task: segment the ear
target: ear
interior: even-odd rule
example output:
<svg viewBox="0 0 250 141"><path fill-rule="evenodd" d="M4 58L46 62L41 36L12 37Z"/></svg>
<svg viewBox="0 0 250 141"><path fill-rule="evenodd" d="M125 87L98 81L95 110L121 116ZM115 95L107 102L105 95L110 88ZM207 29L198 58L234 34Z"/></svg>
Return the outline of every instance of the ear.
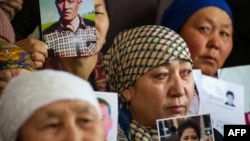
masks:
<svg viewBox="0 0 250 141"><path fill-rule="evenodd" d="M133 91L131 87L125 89L121 92L122 94L122 95L125 99L128 104L131 100L131 96L132 98Z"/></svg>

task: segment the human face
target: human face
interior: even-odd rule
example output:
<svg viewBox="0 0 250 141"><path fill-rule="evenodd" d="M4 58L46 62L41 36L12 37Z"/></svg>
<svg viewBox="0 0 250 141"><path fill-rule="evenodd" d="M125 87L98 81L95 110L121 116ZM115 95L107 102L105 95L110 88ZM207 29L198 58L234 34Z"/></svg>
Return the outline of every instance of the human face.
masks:
<svg viewBox="0 0 250 141"><path fill-rule="evenodd" d="M76 100L64 100L66 101L61 101L50 104L37 110L27 121L20 129L19 136L21 141L35 141L33 140L40 141L105 141L104 130L102 126L101 120L95 108L90 104L88 102Z"/></svg>
<svg viewBox="0 0 250 141"><path fill-rule="evenodd" d="M198 141L199 140L198 136L193 128L189 127L190 128L185 129L183 132L182 136L180 137L180 141Z"/></svg>
<svg viewBox="0 0 250 141"><path fill-rule="evenodd" d="M190 17L181 29L180 34L184 39L188 45L190 50L192 59L194 62L194 68L201 69L203 74L211 76L215 76L218 69L222 67L225 61L229 55L232 49L232 32L233 34L232 22L228 14L224 11L216 7L207 7L199 10Z"/></svg>
<svg viewBox="0 0 250 141"><path fill-rule="evenodd" d="M227 95L227 100L228 104L232 105L234 100L234 97L231 95Z"/></svg>
<svg viewBox="0 0 250 141"><path fill-rule="evenodd" d="M165 64L152 69L138 79L133 86L131 86L127 89L125 89L122 93L127 102L133 119L143 125L147 126L156 127L156 119L163 118L174 117L187 114L188 109L191 101L194 88L194 81L192 73L192 66L190 62L182 60L169 61L169 62Z"/></svg>
<svg viewBox="0 0 250 141"><path fill-rule="evenodd" d="M108 135L108 134L110 130L112 127L112 122L111 115L109 113L108 108L105 104L101 103L99 105L101 109L102 115L102 122L105 129L105 133L107 137Z"/></svg>
<svg viewBox="0 0 250 141"><path fill-rule="evenodd" d="M72 21L76 18L78 14L78 10L82 3L82 0L56 0L56 5L59 13L62 19L66 21Z"/></svg>
<svg viewBox="0 0 250 141"><path fill-rule="evenodd" d="M16 76L20 74L25 73L32 72L26 69L20 68L14 68L12 69L8 69L0 70L0 97L1 97L3 90L7 84L10 80L11 79Z"/></svg>
<svg viewBox="0 0 250 141"><path fill-rule="evenodd" d="M104 0L96 0L94 1L95 3L95 13L96 29L97 46L97 52L99 52L100 51L102 47L105 42L106 36L109 26L109 18L108 16L106 7L105 2Z"/></svg>

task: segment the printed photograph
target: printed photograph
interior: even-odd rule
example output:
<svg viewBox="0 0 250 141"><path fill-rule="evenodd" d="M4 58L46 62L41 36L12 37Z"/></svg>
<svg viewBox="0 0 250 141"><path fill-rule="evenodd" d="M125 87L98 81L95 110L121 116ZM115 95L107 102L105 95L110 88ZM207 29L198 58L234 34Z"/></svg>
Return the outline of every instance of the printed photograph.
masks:
<svg viewBox="0 0 250 141"><path fill-rule="evenodd" d="M44 42L48 45L49 55L53 57L54 56L65 57L88 56L93 56L96 52L96 36L95 19L94 4L94 0L40 0L39 3L40 7L41 19L41 28L42 38Z"/></svg>
<svg viewBox="0 0 250 141"><path fill-rule="evenodd" d="M105 141L117 141L117 132L118 114L118 100L117 93L105 92L96 92L98 98L99 104L101 111L102 115L102 119L103 125L105 129L105 132L107 140Z"/></svg>
<svg viewBox="0 0 250 141"><path fill-rule="evenodd" d="M157 120L157 126L159 138L159 141L184 141L188 140L197 141L214 141L213 130L211 123L210 114L204 114L202 115L188 116L184 116L176 118L172 118L160 119Z"/></svg>

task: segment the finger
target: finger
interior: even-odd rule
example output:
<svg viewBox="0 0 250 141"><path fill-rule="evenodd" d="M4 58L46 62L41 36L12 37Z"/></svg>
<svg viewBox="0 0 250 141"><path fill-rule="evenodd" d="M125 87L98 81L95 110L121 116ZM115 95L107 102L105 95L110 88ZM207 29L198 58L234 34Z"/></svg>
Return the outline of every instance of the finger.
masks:
<svg viewBox="0 0 250 141"><path fill-rule="evenodd" d="M14 12L18 12L22 10L23 2L23 0L5 0L4 3L5 4L11 7L16 11Z"/></svg>
<svg viewBox="0 0 250 141"><path fill-rule="evenodd" d="M25 39L21 40L15 43L18 46L22 48L27 52L38 52L42 54L46 58L48 57L48 53L47 48L48 50L47 44L46 44L43 42L39 40L35 39Z"/></svg>
<svg viewBox="0 0 250 141"><path fill-rule="evenodd" d="M15 15L15 10L12 8L6 5L0 5L0 6L4 12L8 15L9 19L12 19Z"/></svg>
<svg viewBox="0 0 250 141"><path fill-rule="evenodd" d="M39 61L33 61L33 63L36 69L37 68L38 70L38 68L42 68L44 63Z"/></svg>
<svg viewBox="0 0 250 141"><path fill-rule="evenodd" d="M28 54L29 54L32 61L38 61L44 63L46 58L44 57L45 56L38 52L28 52Z"/></svg>

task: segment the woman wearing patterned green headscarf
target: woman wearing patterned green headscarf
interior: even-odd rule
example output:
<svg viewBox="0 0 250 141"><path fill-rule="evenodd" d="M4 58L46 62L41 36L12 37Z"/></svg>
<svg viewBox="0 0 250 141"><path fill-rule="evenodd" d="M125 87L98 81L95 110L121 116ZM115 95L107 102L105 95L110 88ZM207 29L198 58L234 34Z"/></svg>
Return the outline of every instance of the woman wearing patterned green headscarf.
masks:
<svg viewBox="0 0 250 141"><path fill-rule="evenodd" d="M121 32L115 38L112 46L104 56L103 65L106 75L107 80L111 90L119 93L119 130L117 140L142 141L149 141L158 140L156 120L161 118L165 118L186 115L191 101L194 88L194 81L192 73L192 62L187 45L181 37L171 29L165 27L154 25L147 25L138 27Z"/></svg>

